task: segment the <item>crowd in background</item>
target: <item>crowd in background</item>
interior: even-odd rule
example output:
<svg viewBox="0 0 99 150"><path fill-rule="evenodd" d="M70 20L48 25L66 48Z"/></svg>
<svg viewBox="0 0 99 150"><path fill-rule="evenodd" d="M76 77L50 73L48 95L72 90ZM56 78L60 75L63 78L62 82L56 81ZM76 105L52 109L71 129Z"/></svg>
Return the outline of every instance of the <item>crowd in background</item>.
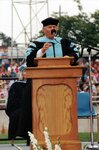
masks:
<svg viewBox="0 0 99 150"><path fill-rule="evenodd" d="M0 64L0 79L1 77L0 84L0 103L1 107L4 103L5 106L7 98L9 89L13 82L15 82L15 80L20 79L21 79L21 74L19 68L22 64L23 63L22 61L18 62L15 60L4 59L3 61L3 58ZM7 78L9 77L14 79L12 80L2 80L3 78Z"/></svg>
<svg viewBox="0 0 99 150"><path fill-rule="evenodd" d="M1 58L0 67L0 77L11 77L20 78L19 66L20 67L22 65L23 61L21 61L17 62L17 61L13 59L14 60L9 60L7 56L7 52L6 54L5 52L6 55L2 57L4 58L2 60ZM89 63L87 59L83 58L79 58L78 62L78 66L79 65L83 67L82 76L78 81L78 91L82 91L89 92L90 84L89 86L90 75L89 77L90 72L89 67ZM93 96L97 96L98 97L94 99L97 100L99 100L99 60L97 59L91 62L91 78L92 94ZM13 82L14 81L6 80L0 80L0 99L6 99L7 95L7 90L8 92L9 88Z"/></svg>
<svg viewBox="0 0 99 150"><path fill-rule="evenodd" d="M1 64L0 69L0 77L18 77L19 69L19 68L22 64L22 61L21 61L17 63L17 61L16 60L12 60L12 61L7 60L6 63Z"/></svg>
<svg viewBox="0 0 99 150"><path fill-rule="evenodd" d="M78 64L83 67L82 76L79 80L78 83L78 91L90 92L90 88L91 89L92 95L94 99L95 100L99 100L99 60L97 59L96 59L93 61L91 61L91 65L88 64L90 64L87 59L83 58L81 58L78 60Z"/></svg>

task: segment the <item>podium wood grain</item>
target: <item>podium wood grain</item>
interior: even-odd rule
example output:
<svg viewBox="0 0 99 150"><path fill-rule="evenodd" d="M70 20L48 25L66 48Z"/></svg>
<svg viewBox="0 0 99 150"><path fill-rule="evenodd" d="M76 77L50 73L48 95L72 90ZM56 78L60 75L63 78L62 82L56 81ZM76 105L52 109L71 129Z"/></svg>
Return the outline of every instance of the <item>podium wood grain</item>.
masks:
<svg viewBox="0 0 99 150"><path fill-rule="evenodd" d="M78 66L70 66L68 62L68 65L66 65L65 59L67 62L67 58L63 58L63 66L62 63L62 58L60 59L54 59L56 58L50 60L49 58L44 59L44 60L40 58L41 59L36 59L38 66L36 67L31 67L27 68L27 78L31 78L32 80L32 121L33 119L32 125L33 129L33 133L38 140L41 145L45 144L43 132L45 127L47 127L53 143L57 143L57 138L60 137L60 141L62 146L62 150L81 150L81 143L78 138L78 128L77 107L77 81L81 75L82 73L82 68ZM46 63L41 63L38 61L43 61ZM71 58L69 59L68 57L68 61L70 62ZM61 64L60 66L60 62L61 60Z"/></svg>

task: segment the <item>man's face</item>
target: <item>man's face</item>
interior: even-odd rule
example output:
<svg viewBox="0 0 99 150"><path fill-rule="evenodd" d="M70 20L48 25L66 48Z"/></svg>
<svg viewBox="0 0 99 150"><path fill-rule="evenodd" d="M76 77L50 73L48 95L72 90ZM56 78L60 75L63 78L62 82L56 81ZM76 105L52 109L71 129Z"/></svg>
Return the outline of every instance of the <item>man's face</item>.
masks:
<svg viewBox="0 0 99 150"><path fill-rule="evenodd" d="M53 36L55 35L51 34L51 30L55 29L57 32L58 27L55 25L50 25L43 27L43 31L46 37L53 39L55 37Z"/></svg>

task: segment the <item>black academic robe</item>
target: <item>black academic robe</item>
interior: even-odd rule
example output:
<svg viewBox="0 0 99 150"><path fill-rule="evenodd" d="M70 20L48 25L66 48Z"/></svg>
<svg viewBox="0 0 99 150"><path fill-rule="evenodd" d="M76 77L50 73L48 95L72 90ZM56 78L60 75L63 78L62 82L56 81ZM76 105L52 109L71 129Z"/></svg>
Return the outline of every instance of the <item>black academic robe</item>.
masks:
<svg viewBox="0 0 99 150"><path fill-rule="evenodd" d="M71 65L76 65L77 64L78 56L76 52L75 50L74 52L75 45L72 47L70 47L71 42L70 41L66 39L62 39L60 42L60 43L62 47L62 53L63 57L67 55L68 56L73 56L74 58L73 64ZM29 54L31 55L28 55L26 59L27 67L31 67L36 66L35 61L34 63L34 58L36 58L37 51L42 48L45 42L41 42L36 41L32 42L37 46L35 47L34 47L31 45L28 47L32 49L33 47L33 51ZM42 56L45 57L46 57L46 53Z"/></svg>
<svg viewBox="0 0 99 150"><path fill-rule="evenodd" d="M17 135L21 137L23 137L27 139L29 138L28 133L28 131L32 132L32 108L31 93L31 79L28 79L26 83L26 85L24 89L24 92L22 101L22 105L20 113L19 123L18 128Z"/></svg>
<svg viewBox="0 0 99 150"><path fill-rule="evenodd" d="M15 139L17 135L17 131L18 129L20 116L22 105L24 89L26 85L26 82L17 81L15 82L11 85L11 86L9 90L8 95L6 110L5 109L7 116L8 114L9 120L8 133L8 137L11 141L11 139Z"/></svg>

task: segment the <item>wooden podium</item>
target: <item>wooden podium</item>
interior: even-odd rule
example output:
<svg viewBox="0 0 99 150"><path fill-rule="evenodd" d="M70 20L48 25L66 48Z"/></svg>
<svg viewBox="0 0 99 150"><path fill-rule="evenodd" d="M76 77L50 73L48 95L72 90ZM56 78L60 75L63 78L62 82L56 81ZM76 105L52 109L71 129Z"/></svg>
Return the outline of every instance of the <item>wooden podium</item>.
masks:
<svg viewBox="0 0 99 150"><path fill-rule="evenodd" d="M77 80L82 74L82 68L79 66L70 66L70 61L73 59L69 57L65 58L66 57L62 58L36 58L35 60L37 64L37 67L28 67L27 70L27 78L31 78L32 80L32 115L33 123L32 125L33 129L33 133L38 140L38 141L41 145L45 144L43 132L45 127L47 127L53 143L56 143L58 137L60 137L61 147L62 145L62 150L81 150L81 144L78 138L78 128L77 107Z"/></svg>

